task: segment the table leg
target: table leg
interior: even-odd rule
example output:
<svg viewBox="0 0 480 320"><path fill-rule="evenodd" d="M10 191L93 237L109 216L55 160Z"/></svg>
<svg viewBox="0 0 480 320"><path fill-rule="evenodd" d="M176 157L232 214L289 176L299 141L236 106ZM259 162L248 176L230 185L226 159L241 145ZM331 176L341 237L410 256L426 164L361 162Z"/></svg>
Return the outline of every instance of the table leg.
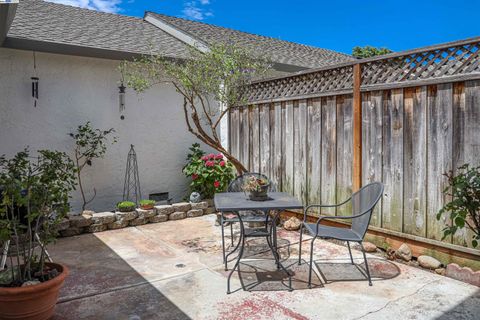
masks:
<svg viewBox="0 0 480 320"><path fill-rule="evenodd" d="M227 294L231 294L230 287L230 281L231 277L235 271L235 270L239 268L239 264L241 259L242 259L245 243L244 227L241 219L239 216L240 229L239 244L238 242L237 247L241 244L239 253L237 259L234 266L228 276L227 281Z"/></svg>

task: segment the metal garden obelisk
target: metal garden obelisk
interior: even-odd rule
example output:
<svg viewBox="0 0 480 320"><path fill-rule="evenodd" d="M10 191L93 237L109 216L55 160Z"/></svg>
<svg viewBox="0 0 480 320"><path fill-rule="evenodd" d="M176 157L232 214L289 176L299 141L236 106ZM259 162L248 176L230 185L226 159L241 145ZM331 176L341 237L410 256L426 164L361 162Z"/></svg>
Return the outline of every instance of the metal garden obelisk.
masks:
<svg viewBox="0 0 480 320"><path fill-rule="evenodd" d="M139 177L137 159L136 152L132 143L130 150L128 154L127 159L125 178L123 194L123 201L130 201L135 202L137 206L141 198L140 184Z"/></svg>

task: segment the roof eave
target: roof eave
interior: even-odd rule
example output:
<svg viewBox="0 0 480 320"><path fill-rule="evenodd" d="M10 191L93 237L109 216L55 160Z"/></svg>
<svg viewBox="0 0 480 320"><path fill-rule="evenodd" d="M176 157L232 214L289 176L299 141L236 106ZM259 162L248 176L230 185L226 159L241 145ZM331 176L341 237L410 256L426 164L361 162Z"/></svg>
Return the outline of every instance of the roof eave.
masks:
<svg viewBox="0 0 480 320"><path fill-rule="evenodd" d="M6 38L7 34L15 16L15 15L17 8L18 3L8 3L10 4L6 4L0 5L0 45L2 45Z"/></svg>

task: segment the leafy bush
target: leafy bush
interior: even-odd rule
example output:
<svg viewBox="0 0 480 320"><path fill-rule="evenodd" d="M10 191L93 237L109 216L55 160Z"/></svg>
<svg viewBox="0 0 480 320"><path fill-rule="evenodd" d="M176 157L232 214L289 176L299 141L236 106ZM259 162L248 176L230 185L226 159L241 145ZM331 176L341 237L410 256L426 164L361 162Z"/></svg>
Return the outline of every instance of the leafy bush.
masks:
<svg viewBox="0 0 480 320"><path fill-rule="evenodd" d="M25 149L10 159L0 156L0 201L0 243L11 240L11 248L15 248L16 257L11 259L10 269L6 271L0 270L0 276L3 272L10 276L7 281L0 286L21 286L25 281L37 280L42 282L51 279L57 275L56 271L48 268L45 264L46 255L45 246L54 241L57 235L57 227L69 210L69 202L70 192L75 189L75 166L72 160L63 152L44 150L38 151L38 156L31 156L29 150ZM36 250L35 240L41 240L40 254Z"/></svg>
<svg viewBox="0 0 480 320"><path fill-rule="evenodd" d="M117 209L122 212L125 212L134 211L136 207L136 205L134 202L128 201L122 201L117 204Z"/></svg>
<svg viewBox="0 0 480 320"><path fill-rule="evenodd" d="M196 143L193 144L187 157L188 164L183 169L184 174L192 179L190 186L191 192L198 192L205 198L213 198L214 193L226 191L229 183L235 176L234 171L234 167L221 153L217 154L213 154L213 153L206 155L204 151L200 149L200 145Z"/></svg>
<svg viewBox="0 0 480 320"><path fill-rule="evenodd" d="M437 214L437 219L440 220L443 215L449 213L452 224L447 226L443 230L443 239L450 235L454 234L460 229L466 228L471 230L474 234L472 240L473 247L477 247L480 240L480 167L470 167L467 163L457 169L456 175L453 171L444 174L448 180L448 186L443 192L452 197L452 201L446 204Z"/></svg>

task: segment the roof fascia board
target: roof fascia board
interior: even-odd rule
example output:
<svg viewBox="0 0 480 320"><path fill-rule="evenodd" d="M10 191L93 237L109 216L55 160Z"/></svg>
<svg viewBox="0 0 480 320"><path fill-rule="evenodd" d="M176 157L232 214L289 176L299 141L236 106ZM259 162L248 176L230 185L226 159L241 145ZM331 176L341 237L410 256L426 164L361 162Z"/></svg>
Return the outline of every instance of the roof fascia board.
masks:
<svg viewBox="0 0 480 320"><path fill-rule="evenodd" d="M17 8L18 3L9 3L7 4L0 4L0 45L2 45L6 38L6 36L13 21Z"/></svg>
<svg viewBox="0 0 480 320"><path fill-rule="evenodd" d="M204 53L210 51L208 45L202 41L193 37L189 34L177 28L176 28L162 20L152 15L148 11L145 14L144 20L179 40L195 48Z"/></svg>

